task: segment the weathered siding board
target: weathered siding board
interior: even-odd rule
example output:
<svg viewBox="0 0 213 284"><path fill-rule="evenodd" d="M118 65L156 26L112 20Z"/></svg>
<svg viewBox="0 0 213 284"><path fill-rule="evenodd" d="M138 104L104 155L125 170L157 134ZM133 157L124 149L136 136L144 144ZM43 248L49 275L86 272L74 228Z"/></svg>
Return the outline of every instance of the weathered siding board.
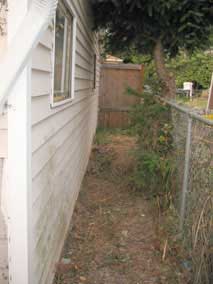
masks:
<svg viewBox="0 0 213 284"><path fill-rule="evenodd" d="M3 284L8 284L8 260L7 241L7 228L5 222L4 217L1 210L2 190L2 181L3 175L2 177L3 171L3 159L0 158L0 283Z"/></svg>
<svg viewBox="0 0 213 284"><path fill-rule="evenodd" d="M78 24L80 27L81 33L87 33L87 35L90 39L94 37L94 34L90 31L93 30L93 26L91 21L92 17L91 11L90 14L88 11L91 10L89 4L88 6L89 2L86 6L86 2L83 6L80 4L80 1L73 1L73 6L75 6L79 21L78 20ZM83 14L81 8L84 7L84 9L82 10L86 11L85 14ZM84 17L89 13L90 15L90 17Z"/></svg>
<svg viewBox="0 0 213 284"><path fill-rule="evenodd" d="M98 40L96 34L92 32L93 24L91 17L90 5L88 1L79 1L69 0L74 7L77 15L77 30L76 47L75 70L75 98L71 103L65 104L60 107L54 108L50 108L50 97L52 86L52 74L53 30L50 26L47 31L43 34L38 45L33 53L32 60L31 85L32 105L32 199L32 220L33 269L32 284L50 284L53 278L55 263L59 258L66 232L89 157L93 137L95 132L97 120L99 77L100 75L99 69L100 63L97 55L96 90L93 89L94 69L93 63L95 53L98 53ZM7 141L7 116L0 117L0 137L1 145L0 150L3 149L3 143L5 146L3 155L0 151L0 155L5 156ZM2 237L0 233L0 254L1 252ZM2 223L0 223L0 230L2 227Z"/></svg>
<svg viewBox="0 0 213 284"><path fill-rule="evenodd" d="M77 61L79 65L83 66L83 67L88 69L89 71L90 69L90 63L91 63L90 59L89 59L85 56L82 54L80 50L76 49L76 63Z"/></svg>
<svg viewBox="0 0 213 284"><path fill-rule="evenodd" d="M77 25L77 38L82 46L87 50L88 54L92 55L91 54L93 53L94 39L90 37L89 37L87 32L83 32L82 30L82 26L78 24Z"/></svg>
<svg viewBox="0 0 213 284"><path fill-rule="evenodd" d="M8 140L7 133L8 133L7 129L0 129L0 158L6 158L8 154L8 146L7 144Z"/></svg>
<svg viewBox="0 0 213 284"><path fill-rule="evenodd" d="M44 146L44 144L51 140L51 139L54 135L58 134L59 131L69 123L74 120L77 115L82 111L84 107L87 107L89 101L85 100L80 104L77 104L75 108L72 109L72 111L68 108L67 108L62 111L57 113L53 116L47 117L47 119L43 121L41 125L39 124L33 126L32 139L32 151L33 153L43 146Z"/></svg>
<svg viewBox="0 0 213 284"><path fill-rule="evenodd" d="M0 115L0 158L4 158L7 157L7 140L8 142L7 135L7 116L6 114L4 115Z"/></svg>
<svg viewBox="0 0 213 284"><path fill-rule="evenodd" d="M92 70L89 70L76 64L76 68L75 72L76 78L89 79L91 80L91 75L93 75L93 74Z"/></svg>
<svg viewBox="0 0 213 284"><path fill-rule="evenodd" d="M52 29L50 28L48 28L44 33L41 38L39 42L47 48L50 49L52 49L53 40L52 33Z"/></svg>
<svg viewBox="0 0 213 284"><path fill-rule="evenodd" d="M64 110L69 108L73 105L80 103L83 100L87 99L88 95L88 91L87 93L82 92L83 90L88 89L91 91L88 84L83 84L84 82L83 81L79 82L79 89L74 92L79 91L77 96L75 96L75 98L72 103L65 104L60 107L55 108L51 108L50 105L49 95L34 97L33 96L32 105L32 123L34 127L36 124L40 124L45 120L56 115L58 113ZM80 80L76 79L75 82L79 81ZM80 89L81 85L83 89Z"/></svg>
<svg viewBox="0 0 213 284"><path fill-rule="evenodd" d="M50 284L53 279L55 264L58 260L77 196L89 157L93 137L95 132L97 120L98 98L98 87L93 90L94 69L93 65L94 55L98 50L97 46L98 40L92 29L91 13L87 2L70 0L74 8L77 15L77 30L76 47L75 70L75 97L72 102L56 108L51 108L50 103L52 68L52 43L53 35L50 28L42 38L33 55L32 68L32 177L33 181L32 188L32 218L33 280L33 284ZM97 86L99 86L99 57L97 53L97 71L96 78Z"/></svg>
<svg viewBox="0 0 213 284"><path fill-rule="evenodd" d="M32 76L31 82L32 92L32 96L35 96L50 95L51 89L51 73L47 72L43 72L40 70L32 70Z"/></svg>
<svg viewBox="0 0 213 284"><path fill-rule="evenodd" d="M2 188L3 168L4 158L7 157L7 115L4 115L0 114L0 283L3 284L7 284L8 282L8 256L7 235L7 228L6 226L4 217L1 210L2 194ZM3 36L0 32L0 58L2 58L7 44L7 38L4 34ZM6 13L4 8L1 11L2 14L0 16L6 17Z"/></svg>
<svg viewBox="0 0 213 284"><path fill-rule="evenodd" d="M81 147L85 145L81 145L79 148L79 138L81 138L89 125L84 119L79 126L81 130L80 131L76 131L75 135L73 135L75 139L75 143L69 145L68 152L69 150L69 155L65 155L60 163L56 165L52 169L53 175L49 176L48 178L43 176L44 180L42 182L42 187L44 191L44 194L42 194L42 199L39 197L33 205L33 208L39 208L37 215L34 215L32 222L35 226L36 230L36 238L35 245L37 245L40 238L41 234L48 234L50 233L48 229L49 226L52 227L51 220L46 225L44 218L48 218L47 214L46 216L48 204L49 206L50 204L51 210L49 210L50 218L54 213L54 195L61 192L61 182L63 181L65 185L68 181L68 185L72 190L72 183L69 184L74 169L78 170L74 161L78 162L79 158L78 155L78 151L82 152ZM51 192L48 187L49 187L49 183L52 185L51 188L54 192ZM56 204L60 198L55 200ZM54 163L54 157L51 162ZM89 137L88 143L91 142ZM50 202L51 198L53 202ZM56 189L56 191L53 190Z"/></svg>
<svg viewBox="0 0 213 284"><path fill-rule="evenodd" d="M8 128L7 125L7 115L0 115L0 129L4 130Z"/></svg>
<svg viewBox="0 0 213 284"><path fill-rule="evenodd" d="M87 59L88 63L90 64L92 62L92 58L93 54L92 52L89 52L89 48L88 48L84 45L82 41L81 42L78 36L76 39L76 48L81 55L86 59Z"/></svg>
<svg viewBox="0 0 213 284"><path fill-rule="evenodd" d="M33 51L32 60L32 69L39 70L46 72L51 72L52 70L52 57L50 49L46 48L44 45L38 44L37 48Z"/></svg>
<svg viewBox="0 0 213 284"><path fill-rule="evenodd" d="M50 170L45 173L39 173L43 176L43 180L38 176L34 182L35 186L33 190L37 191L39 188L40 194L39 196L37 192L37 199L33 206L35 212L32 220L35 238L34 239L35 253L38 254L36 266L36 274L40 276L40 270L47 271L45 266L48 265L48 260L53 261L52 257L48 256L50 252L54 253L54 249L60 241L56 239L54 239L53 228L58 232L65 232L64 230L69 220L69 213L74 208L70 206L73 196L76 196L79 189L75 184L75 182L79 184L79 180L81 180L88 158L93 136L95 130L97 117L97 97L91 97L90 100L93 100L92 105L89 106L87 111L78 124L74 123L77 126L72 131L66 142L61 145L62 149L58 149L57 154L51 158L48 164ZM36 183L40 179L41 184ZM84 143L80 143L80 141L84 141ZM61 205L61 209L57 207Z"/></svg>
<svg viewBox="0 0 213 284"><path fill-rule="evenodd" d="M41 144L41 146L38 150L34 152L32 158L33 158L32 171L32 177L34 178L50 160L65 142L68 138L69 139L72 133L73 129L77 128L78 126L79 121L83 121L87 118L85 114L84 114L87 109L88 109L90 105L88 105L88 99L87 101L87 105L82 108L80 113L78 113L78 115L77 119L76 119L71 116L70 121L67 123L53 134L52 135L51 139L46 139L46 143Z"/></svg>
<svg viewBox="0 0 213 284"><path fill-rule="evenodd" d="M76 52L76 56L77 60L76 58L77 63L75 64L76 72L78 72L77 70L79 69L79 73L81 69L82 70L85 72L92 73L90 65L88 64L89 67L87 68L84 63L83 65L81 61L82 60L79 56L79 59L77 54Z"/></svg>

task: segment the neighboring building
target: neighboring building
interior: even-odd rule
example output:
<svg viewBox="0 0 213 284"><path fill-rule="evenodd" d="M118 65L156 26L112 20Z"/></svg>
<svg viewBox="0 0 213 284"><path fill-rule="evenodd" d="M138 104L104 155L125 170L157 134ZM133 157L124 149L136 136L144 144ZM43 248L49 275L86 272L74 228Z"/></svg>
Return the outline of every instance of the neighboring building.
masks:
<svg viewBox="0 0 213 284"><path fill-rule="evenodd" d="M117 57L111 55L107 55L104 61L104 63L118 64L123 63L123 59L121 59Z"/></svg>
<svg viewBox="0 0 213 284"><path fill-rule="evenodd" d="M30 61L11 92L8 105L0 115L0 162L4 165L0 175L4 181L0 189L0 200L4 215L0 214L0 268L0 283L7 283L6 266L5 258L8 244L9 254L8 260L10 284L51 284L54 276L56 262L58 261L84 174L86 169L97 122L99 82L99 67L100 63L98 41L97 35L93 30L93 21L90 1L82 0L60 0L57 9L55 20L40 38L39 43L32 53ZM8 38L9 44L18 27L25 16L28 8L28 0L8 0Z"/></svg>

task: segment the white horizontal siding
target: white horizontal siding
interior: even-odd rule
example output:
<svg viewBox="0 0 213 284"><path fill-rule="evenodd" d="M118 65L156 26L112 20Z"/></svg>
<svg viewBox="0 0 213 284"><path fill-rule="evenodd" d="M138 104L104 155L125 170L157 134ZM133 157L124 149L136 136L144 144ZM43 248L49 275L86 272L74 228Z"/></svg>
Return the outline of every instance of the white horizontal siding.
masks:
<svg viewBox="0 0 213 284"><path fill-rule="evenodd" d="M93 96L88 99L88 107L77 115L75 119L68 124L40 149L33 156L32 165L39 165L39 171L35 176L33 182L33 216L32 221L34 238L33 243L34 252L36 257L34 262L36 275L41 275L41 271L47 272L48 261L55 262L53 255L61 244L59 240L63 241L66 226L69 221L70 215L73 209L73 199L77 194L79 187L89 155L89 151L91 146L93 135L95 131L97 116L97 96Z"/></svg>
<svg viewBox="0 0 213 284"><path fill-rule="evenodd" d="M77 63L76 65L75 76L78 78L87 79L91 79L91 77L93 74L92 70L89 70L83 67L78 65Z"/></svg>
<svg viewBox="0 0 213 284"><path fill-rule="evenodd" d="M8 154L8 134L7 136L8 132L7 129L0 129L0 158L7 158Z"/></svg>
<svg viewBox="0 0 213 284"><path fill-rule="evenodd" d="M7 157L7 116L0 113L0 283L3 284L7 284L8 282L8 255L7 250L8 252L7 239L7 231L6 226L3 215L1 209L1 202L2 184L3 162L3 158ZM4 52L6 45L6 37L1 35L1 32L0 34L0 59L4 54L3 50Z"/></svg>
<svg viewBox="0 0 213 284"><path fill-rule="evenodd" d="M32 90L32 96L35 96L50 95L51 91L51 73L45 72L43 72L39 70L32 70L32 78L31 82Z"/></svg>
<svg viewBox="0 0 213 284"><path fill-rule="evenodd" d="M92 49L94 41L92 39L92 41L88 38L87 34L82 33L81 27L77 24L77 42L81 45L88 55L88 56L92 56L93 54L93 49Z"/></svg>
<svg viewBox="0 0 213 284"><path fill-rule="evenodd" d="M51 108L50 104L52 69L52 58L51 60L53 35L50 28L41 39L39 44L33 54L32 67L32 176L33 180L32 189L32 233L33 267L33 284L50 284L53 277L55 264L58 260L71 216L88 160L97 121L98 97L98 87L95 91L93 88L94 69L93 65L94 55L97 51L97 39L92 31L92 23L91 14L88 2L70 0L75 10L77 17L77 32L74 82L75 92L75 97L73 101L56 108ZM99 62L97 65L97 87L99 84Z"/></svg>
<svg viewBox="0 0 213 284"><path fill-rule="evenodd" d="M93 54L92 52L89 52L89 48L85 45L84 45L82 41L77 37L76 42L76 48L79 53L84 57L85 61L88 60L86 61L90 64L92 62Z"/></svg>
<svg viewBox="0 0 213 284"><path fill-rule="evenodd" d="M76 8L76 12L78 16L78 24L80 27L81 33L87 33L87 35L91 40L94 36L94 33L91 33L91 29L92 31L94 27L92 21L93 23L92 15L90 11L89 13L89 9L91 12L90 5L89 3L79 3L82 2L78 0L76 1L71 1L73 2L73 6ZM84 13L81 12L84 10ZM84 7L83 8L83 9L80 8ZM82 4L84 5L81 5Z"/></svg>
<svg viewBox="0 0 213 284"><path fill-rule="evenodd" d="M7 230L3 215L1 209L1 205L2 187L2 181L3 175L2 177L3 169L3 159L0 158L0 283L3 284L7 284L8 282L8 257L7 234Z"/></svg>
<svg viewBox="0 0 213 284"><path fill-rule="evenodd" d="M44 45L46 48L51 49L52 49L53 41L52 33L52 29L50 26L44 33L41 38L40 40L40 44Z"/></svg>
<svg viewBox="0 0 213 284"><path fill-rule="evenodd" d="M52 70L52 62L51 53L50 49L46 48L44 45L38 44L37 48L33 51L32 60L32 69L39 70L45 72L51 72Z"/></svg>
<svg viewBox="0 0 213 284"><path fill-rule="evenodd" d="M6 114L4 115L0 115L0 158L6 158L7 156L7 131L8 127L7 120L7 116Z"/></svg>
<svg viewBox="0 0 213 284"><path fill-rule="evenodd" d="M33 204L33 208L39 209L36 214L33 215L32 223L36 229L37 235L36 233L35 245L39 239L41 234L45 231L45 226L47 225L44 219L44 215L50 199L53 198L55 193L54 190L55 186L60 192L61 188L57 186L58 182L60 184L62 180L67 183L67 179L72 173L72 167L76 168L76 164L72 161L78 161L78 156L75 155L83 145L79 145L79 139L85 136L85 131L90 125L91 121L88 121L84 118L90 118L89 115L90 110L87 110L86 114L82 119L77 122L78 131L73 127L71 132L66 139L61 147L59 146L57 150L51 158L50 158L49 162L40 174L34 179L33 196L34 203ZM69 187L72 187L72 183L70 183ZM51 163L51 169L48 167ZM43 224L42 227L37 225ZM54 191L49 190L49 186L52 190ZM86 137L90 140L90 137ZM37 192L39 188L40 192ZM50 176L49 171L51 174ZM63 177L66 176L66 178Z"/></svg>
<svg viewBox="0 0 213 284"><path fill-rule="evenodd" d="M33 126L32 139L32 150L34 154L37 151L64 127L84 110L88 105L88 100L86 99L81 102L82 103L77 103L75 108L71 107L66 108L61 111L57 112L55 115L47 117L44 121L43 119L40 125L40 123ZM85 94L85 98L87 94L88 96L88 90Z"/></svg>
<svg viewBox="0 0 213 284"><path fill-rule="evenodd" d="M36 124L40 124L45 120L51 117L64 110L70 108L72 104L73 105L80 103L80 102L88 97L88 93L85 94L85 93L81 91L88 88L88 82L85 86L85 88L84 89L81 85L82 89L76 90L77 94L75 98L71 103L65 104L60 107L55 108L51 108L50 103L50 97L49 95L36 97L33 97L32 104L32 123L34 127Z"/></svg>
<svg viewBox="0 0 213 284"><path fill-rule="evenodd" d="M82 106L79 112L79 109L73 118L72 114L71 116L71 110L68 117L64 117L64 119L69 119L67 123L64 126L60 125L60 128L53 132L53 127L52 129L50 138L46 137L45 142L40 145L42 146L38 148L38 150L33 153L32 175L33 179L40 172L41 172L43 168L51 159L55 154L63 145L67 139L69 139L72 134L73 130L78 127L79 121L82 121L88 118L84 115L87 108L88 110L89 104L88 100L86 100L83 107L83 103L81 103ZM75 112L74 108L72 108L73 112ZM76 108L79 106L77 105L74 107ZM54 117L51 119L54 120ZM54 121L57 122L57 119Z"/></svg>
<svg viewBox="0 0 213 284"><path fill-rule="evenodd" d="M0 115L0 129L2 129L3 130L8 128L7 125L7 115Z"/></svg>
<svg viewBox="0 0 213 284"><path fill-rule="evenodd" d="M87 55L84 55L81 49L82 48L77 47L79 48L76 48L76 63L85 68L89 70L91 62L91 58L88 58Z"/></svg>

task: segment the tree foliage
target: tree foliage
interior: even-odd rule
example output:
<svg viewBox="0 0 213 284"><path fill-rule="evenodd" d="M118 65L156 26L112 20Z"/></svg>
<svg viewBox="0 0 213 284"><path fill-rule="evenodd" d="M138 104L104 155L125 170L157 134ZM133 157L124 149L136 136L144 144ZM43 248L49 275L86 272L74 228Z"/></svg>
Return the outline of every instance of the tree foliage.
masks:
<svg viewBox="0 0 213 284"><path fill-rule="evenodd" d="M174 81L171 75L165 67L165 60L166 56L173 57L177 55L180 50L184 49L190 52L198 48L208 48L211 29L213 21L213 0L122 0L92 0L95 19L95 27L106 31L106 48L114 53L119 52L126 52L130 49L136 49L138 53L148 54L152 54L154 58L159 78L164 85L165 90L170 94L175 91Z"/></svg>
<svg viewBox="0 0 213 284"><path fill-rule="evenodd" d="M183 53L179 55L168 63L170 68L172 68L175 75L176 81L176 83L179 88L183 87L183 83L187 81L194 81L199 84L202 89L208 89L210 85L211 77L213 70L213 55L211 54L206 53L198 51L186 57Z"/></svg>
<svg viewBox="0 0 213 284"><path fill-rule="evenodd" d="M141 51L148 53L154 48L156 41L160 38L164 48L170 56L176 55L181 47L189 50L193 50L198 47L207 47L209 42L209 37L213 20L213 0L207 0L133 0L92 0L94 11L96 27L100 27L107 30L107 42L108 46L116 51L120 50L123 51L130 46L134 46Z"/></svg>
<svg viewBox="0 0 213 284"><path fill-rule="evenodd" d="M187 54L181 51L180 54L174 58L171 59L167 58L166 62L166 66L171 70L172 70L175 76L176 84L178 88L183 88L183 83L188 81L197 83L201 89L208 89L210 85L211 77L213 70L213 53L196 50L191 54ZM156 89L159 84L156 72L156 69L152 59L150 56L138 54L131 52L124 57L124 62L128 63L139 64L145 64L145 75L144 84L151 86L155 93L160 93Z"/></svg>

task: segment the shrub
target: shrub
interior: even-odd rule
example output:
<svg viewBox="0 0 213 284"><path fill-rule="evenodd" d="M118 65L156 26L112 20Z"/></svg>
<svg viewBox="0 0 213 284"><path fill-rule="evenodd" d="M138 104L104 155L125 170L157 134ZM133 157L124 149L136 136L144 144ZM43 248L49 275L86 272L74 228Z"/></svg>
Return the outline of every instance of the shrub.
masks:
<svg viewBox="0 0 213 284"><path fill-rule="evenodd" d="M173 148L172 137L172 127L170 121L170 108L159 101L157 97L149 93L138 94L129 88L128 93L131 95L137 95L142 97L142 103L134 107L131 112L131 117L132 125L137 135L138 139L137 148L135 152L136 162L136 167L132 179L136 187L146 192L152 196L157 196L169 193L172 189L172 178L174 171L174 165L172 157Z"/></svg>

